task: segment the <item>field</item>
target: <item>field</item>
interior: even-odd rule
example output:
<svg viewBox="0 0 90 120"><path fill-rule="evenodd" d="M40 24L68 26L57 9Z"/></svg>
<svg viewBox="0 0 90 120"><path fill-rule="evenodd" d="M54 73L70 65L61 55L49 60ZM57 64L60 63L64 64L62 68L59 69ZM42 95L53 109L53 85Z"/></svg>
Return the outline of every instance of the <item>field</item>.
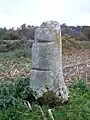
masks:
<svg viewBox="0 0 90 120"><path fill-rule="evenodd" d="M10 52L0 53L0 77L1 81L8 78L13 78L23 76L28 76L30 74L31 68L31 49L21 49L17 50L13 51L15 52Z"/></svg>
<svg viewBox="0 0 90 120"><path fill-rule="evenodd" d="M0 53L0 120L43 120L51 120L50 116L48 112L48 109L52 109L54 120L90 120L90 87L86 84L85 79L83 80L84 79L74 78L76 79L72 80L72 84L69 84L68 86L70 93L70 97L68 103L64 104L56 104L53 97L51 96L49 96L49 103L42 106L43 111L45 116L43 117L41 110L39 107L36 107L36 103L38 104L36 100L35 102L31 94L32 92L29 87L30 78L31 72L31 48L25 48L23 49L19 49L12 51L4 52ZM81 54L84 52L88 54L90 53L89 49L88 51L82 50L78 52L75 48L68 56L70 56L71 59L72 57L71 55L72 53L75 58L74 54ZM27 100L31 103L31 107L30 106L27 102ZM65 54L66 56L66 52L65 50ZM46 119L43 118L45 117Z"/></svg>

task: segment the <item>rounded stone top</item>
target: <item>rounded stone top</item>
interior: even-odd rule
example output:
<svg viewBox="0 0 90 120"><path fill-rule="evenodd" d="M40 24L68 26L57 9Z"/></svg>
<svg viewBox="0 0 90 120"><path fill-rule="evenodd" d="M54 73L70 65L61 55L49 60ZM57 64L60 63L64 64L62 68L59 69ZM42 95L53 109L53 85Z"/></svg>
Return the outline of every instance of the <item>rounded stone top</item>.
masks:
<svg viewBox="0 0 90 120"><path fill-rule="evenodd" d="M60 30L60 24L56 21L46 21L48 22L43 22L40 27L36 29L35 34L35 41L46 42L50 41L48 42L52 41L55 41L57 39L57 35L55 34L60 33L61 28Z"/></svg>

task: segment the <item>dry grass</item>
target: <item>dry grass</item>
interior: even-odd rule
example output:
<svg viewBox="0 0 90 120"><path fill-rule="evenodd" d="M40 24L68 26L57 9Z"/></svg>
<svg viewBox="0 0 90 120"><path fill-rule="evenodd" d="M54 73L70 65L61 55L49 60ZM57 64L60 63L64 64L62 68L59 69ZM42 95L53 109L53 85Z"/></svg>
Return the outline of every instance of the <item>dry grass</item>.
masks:
<svg viewBox="0 0 90 120"><path fill-rule="evenodd" d="M18 50L14 52L0 53L0 79L13 78L22 76L26 76L30 75L31 67L31 57L27 56L22 57L24 56L20 55L22 56L19 55L18 57L17 53L20 54Z"/></svg>

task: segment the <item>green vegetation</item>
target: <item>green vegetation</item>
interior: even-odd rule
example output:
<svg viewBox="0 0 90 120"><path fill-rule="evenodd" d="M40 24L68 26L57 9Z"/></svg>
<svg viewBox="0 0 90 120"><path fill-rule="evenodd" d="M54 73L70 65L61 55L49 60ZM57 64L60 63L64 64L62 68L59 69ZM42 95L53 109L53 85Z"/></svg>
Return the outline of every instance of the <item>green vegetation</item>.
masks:
<svg viewBox="0 0 90 120"><path fill-rule="evenodd" d="M69 88L70 92L70 98L69 103L63 106L64 105L57 107L56 108L54 113L56 120L62 119L63 120L85 120L83 119L88 120L90 119L90 87L87 86L84 80L79 80L77 78L76 82L73 82L75 83L71 84Z"/></svg>
<svg viewBox="0 0 90 120"><path fill-rule="evenodd" d="M40 104L34 99L32 91L29 85L30 81L31 61L31 48L29 47L23 47L16 49L17 48L17 44L14 50L13 48L11 52L11 48L6 51L3 50L6 50L2 47L3 49L1 53L0 54L0 120L43 120L43 117L39 108L34 105L36 104ZM85 80L74 79L72 83L68 86L70 91L70 98L67 104L61 104L60 102L56 103L57 98L54 98L54 94L53 94L50 92L44 96L43 103L42 107L44 112L47 119L47 120L51 120L51 119L48 113L48 109L51 108L54 110L52 112L55 119L56 120L90 120L90 87L86 84ZM72 50L73 48L75 49L79 49L81 45L81 42L80 45L76 42L71 37L63 36L66 38L63 38L63 51ZM32 111L30 108L27 103L27 100L32 106ZM82 48L84 48L84 44L82 43L83 44ZM88 47L89 49L89 45L87 42Z"/></svg>
<svg viewBox="0 0 90 120"><path fill-rule="evenodd" d="M22 40L3 40L3 44L2 45L0 40L0 51L1 53L5 52L14 51L18 49L22 49L31 48L32 47L32 43L27 41L26 39L26 41Z"/></svg>
<svg viewBox="0 0 90 120"><path fill-rule="evenodd" d="M32 110L27 106L29 105L25 105L23 101L24 101L28 100L29 102L33 101L34 103L34 99L32 96L32 92L28 85L30 84L28 83L30 79L28 78L18 78L16 82L13 83L3 84L0 85L0 120L29 120L29 119L33 120L37 119L38 120L43 120L43 118L39 108L34 105L35 103L32 104ZM70 94L70 98L68 103L67 104L63 104L56 106L54 106L53 111L53 115L55 119L56 120L90 120L90 87L86 84L85 80L80 80L76 79L76 81L75 79L71 85L69 85ZM47 110L48 112L48 105L46 106L43 105L42 107L44 112L47 119L47 120L51 120L49 116Z"/></svg>
<svg viewBox="0 0 90 120"><path fill-rule="evenodd" d="M0 108L5 108L5 109L12 105L16 105L15 104L20 102L22 100L28 100L29 102L33 100L32 94L32 90L31 90L29 85L30 81L30 78L26 78L22 77L23 78L17 78L17 80L12 83L4 83L0 84Z"/></svg>

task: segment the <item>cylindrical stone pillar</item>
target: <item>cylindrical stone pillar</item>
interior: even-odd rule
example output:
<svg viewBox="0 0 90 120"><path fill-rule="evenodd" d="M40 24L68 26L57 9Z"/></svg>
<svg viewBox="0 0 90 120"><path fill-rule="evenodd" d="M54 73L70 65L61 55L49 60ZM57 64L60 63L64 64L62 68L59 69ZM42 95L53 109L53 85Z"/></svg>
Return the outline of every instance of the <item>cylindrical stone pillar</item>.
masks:
<svg viewBox="0 0 90 120"><path fill-rule="evenodd" d="M36 29L35 36L35 42L32 47L32 70L31 75L30 86L34 92L35 90L36 94L37 92L36 99L42 97L44 93L48 91L52 91L56 93L56 96L61 97L63 101L67 101L68 99L68 91L66 86L64 82L63 76L62 65L62 48L60 42L61 44L60 37L60 32L61 32L59 23L55 21L47 21L49 22L44 22L40 27Z"/></svg>

